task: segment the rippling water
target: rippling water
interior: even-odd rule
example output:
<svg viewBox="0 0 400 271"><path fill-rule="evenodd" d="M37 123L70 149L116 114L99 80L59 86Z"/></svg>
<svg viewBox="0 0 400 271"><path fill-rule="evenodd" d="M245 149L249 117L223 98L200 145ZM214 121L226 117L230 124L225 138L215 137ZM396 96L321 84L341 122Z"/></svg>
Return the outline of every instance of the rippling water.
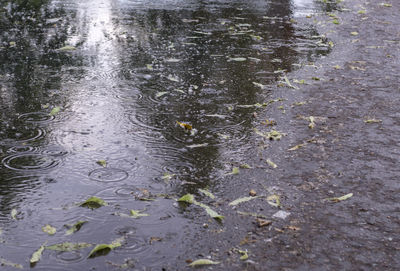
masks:
<svg viewBox="0 0 400 271"><path fill-rule="evenodd" d="M283 73L293 71L297 64L312 61L330 49L317 43L318 35L312 27L293 23L295 18L314 11L313 1L259 1L196 1L90 0L36 1L0 1L0 106L1 110L0 139L0 236L2 257L28 268L28 259L43 243L52 244L65 242L110 243L118 237L123 237L123 245L107 256L107 261L121 263L128 259L135 259L136 266L160 267L178 254L186 232L197 225L192 219L184 216L172 198L207 187L211 190L223 176L221 172L228 157L239 157L249 141L254 109L250 105L267 101L270 94L269 85L274 84ZM41 261L37 264L38 270L79 270L103 266L106 260L102 257L87 260L90 249L69 252L45 251ZM105 200L109 204L97 210L84 209L77 204L94 195ZM89 221L75 234L66 237L66 225L80 221ZM128 214L131 209L144 211L148 216L135 219L117 214ZM49 223L58 230L54 236L47 236L40 228ZM176 122L186 123L194 128L189 132ZM166 241L160 245L157 238Z"/></svg>

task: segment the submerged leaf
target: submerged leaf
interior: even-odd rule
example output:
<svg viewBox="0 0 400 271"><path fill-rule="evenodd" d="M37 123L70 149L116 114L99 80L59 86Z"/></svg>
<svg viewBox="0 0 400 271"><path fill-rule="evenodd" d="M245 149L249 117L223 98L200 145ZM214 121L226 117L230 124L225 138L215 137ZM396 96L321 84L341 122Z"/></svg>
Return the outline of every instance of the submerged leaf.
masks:
<svg viewBox="0 0 400 271"><path fill-rule="evenodd" d="M234 206L244 202L245 202L261 197L259 196L248 196L250 197L245 197L239 198L233 201L228 204L230 206Z"/></svg>
<svg viewBox="0 0 400 271"><path fill-rule="evenodd" d="M88 222L89 221L79 221L74 224L67 230L65 235L70 235L80 230L83 225L84 224Z"/></svg>
<svg viewBox="0 0 400 271"><path fill-rule="evenodd" d="M108 204L103 200L97 197L93 196L94 197L91 197L84 202L79 205L79 206L88 208L92 209L96 209L101 207L102 206L107 206Z"/></svg>
<svg viewBox="0 0 400 271"><path fill-rule="evenodd" d="M43 244L38 250L33 253L30 259L30 263L33 264L34 264L40 260L43 250L44 252L45 247Z"/></svg>
<svg viewBox="0 0 400 271"><path fill-rule="evenodd" d="M203 189L199 189L200 192L212 199L215 199L215 197L212 193L207 190Z"/></svg>
<svg viewBox="0 0 400 271"><path fill-rule="evenodd" d="M69 251L80 250L92 246L92 244L81 242L82 243L78 243L64 242L65 243L56 244L49 246L44 247L49 250L60 251Z"/></svg>
<svg viewBox="0 0 400 271"><path fill-rule="evenodd" d="M207 259L199 259L197 260L196 260L189 264L190 267L194 267L206 265L216 265L221 263L219 262L214 261Z"/></svg>
<svg viewBox="0 0 400 271"><path fill-rule="evenodd" d="M190 204L194 203L194 196L191 194L187 194L178 199L178 202L185 202Z"/></svg>
<svg viewBox="0 0 400 271"><path fill-rule="evenodd" d="M56 228L51 226L51 225L48 224L46 225L43 227L42 226L42 231L50 235L54 235L56 232Z"/></svg>
<svg viewBox="0 0 400 271"><path fill-rule="evenodd" d="M346 200L352 197L353 195L353 193L349 193L343 196L339 197L328 198L327 200L334 202L338 202Z"/></svg>
<svg viewBox="0 0 400 271"><path fill-rule="evenodd" d="M61 108L57 106L53 108L49 114L50 116L54 116L60 112Z"/></svg>

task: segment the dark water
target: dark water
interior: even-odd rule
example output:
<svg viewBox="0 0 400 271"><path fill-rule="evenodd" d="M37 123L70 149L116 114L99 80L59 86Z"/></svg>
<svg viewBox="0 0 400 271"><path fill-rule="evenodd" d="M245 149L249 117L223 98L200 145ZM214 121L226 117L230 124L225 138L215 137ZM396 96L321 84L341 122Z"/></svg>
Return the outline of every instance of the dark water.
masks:
<svg viewBox="0 0 400 271"><path fill-rule="evenodd" d="M295 19L315 11L313 1L272 0L268 1L203 1L65 0L55 1L35 0L15 1L0 1L0 162L0 200L1 258L28 267L31 254L46 242L50 245L65 242L109 243L122 236L122 245L104 257L87 259L90 248L69 252L45 251L35 268L39 270L88 270L93 267L103 270L117 268L110 263L124 263L124 259L133 259L139 269L164 266L183 249L186 232L192 231L196 221L191 217L186 217L174 199L188 193L198 194L198 188L207 188L218 195L218 183L231 169L230 161L240 161L242 153L251 146L253 112L259 109L248 105L267 102L270 94L269 85L277 83L281 76L329 51L312 27L295 23ZM109 204L95 211L76 206L91 196L101 197ZM73 224L79 220L89 221L74 235L65 235L67 224ZM136 219L118 216L113 213L129 213L130 209L141 210L150 215ZM50 237L40 229L47 223L56 228L58 233ZM192 125L192 131L185 131L176 121ZM153 237L162 238L164 245L158 245ZM58 106L61 110L54 115L49 112ZM73 50L59 50L66 45L73 46ZM106 160L106 167L96 164L100 160ZM155 201L142 201L145 197Z"/></svg>

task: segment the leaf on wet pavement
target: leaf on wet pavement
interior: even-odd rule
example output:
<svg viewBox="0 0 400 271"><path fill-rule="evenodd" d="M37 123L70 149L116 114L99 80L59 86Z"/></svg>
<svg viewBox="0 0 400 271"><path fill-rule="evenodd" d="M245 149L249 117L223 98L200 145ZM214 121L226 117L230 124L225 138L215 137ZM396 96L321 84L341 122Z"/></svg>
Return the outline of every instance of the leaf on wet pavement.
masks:
<svg viewBox="0 0 400 271"><path fill-rule="evenodd" d="M65 243L56 244L49 246L44 247L49 250L60 251L65 251L63 252L79 250L93 246L92 245L92 244L81 242L76 243L68 242L63 242Z"/></svg>
<svg viewBox="0 0 400 271"><path fill-rule="evenodd" d="M51 225L48 224L42 227L42 231L50 235L54 235L56 232L56 228L51 226Z"/></svg>
<svg viewBox="0 0 400 271"><path fill-rule="evenodd" d="M95 164L101 165L99 166L106 167L107 165L107 164L106 160L99 160L95 162L97 163Z"/></svg>
<svg viewBox="0 0 400 271"><path fill-rule="evenodd" d="M327 198L327 200L334 202L340 202L348 199L352 197L353 195L353 193L349 193L345 195L340 197Z"/></svg>
<svg viewBox="0 0 400 271"><path fill-rule="evenodd" d="M94 196L89 198L84 202L79 205L79 206L88 208L93 210L99 208L103 206L107 206L108 204L103 200L97 197Z"/></svg>
<svg viewBox="0 0 400 271"><path fill-rule="evenodd" d="M185 202L191 204L195 203L194 202L194 196L191 194L187 194L183 196L176 201L181 202Z"/></svg>
<svg viewBox="0 0 400 271"><path fill-rule="evenodd" d="M40 259L43 252L45 248L45 244L43 244L40 248L33 253L30 259L30 263L33 264L37 263Z"/></svg>
<svg viewBox="0 0 400 271"><path fill-rule="evenodd" d="M246 197L242 197L237 199L233 201L228 204L230 206L235 206L241 203L249 201L255 199L259 198L261 196L250 196Z"/></svg>
<svg viewBox="0 0 400 271"><path fill-rule="evenodd" d="M50 116L54 116L60 112L61 108L58 106L55 107L51 110L49 114Z"/></svg>
<svg viewBox="0 0 400 271"><path fill-rule="evenodd" d="M89 221L77 221L76 223L71 226L68 227L70 228L66 231L65 235L70 235L80 230L83 225Z"/></svg>
<svg viewBox="0 0 400 271"><path fill-rule="evenodd" d="M198 189L199 191L200 192L207 196L208 197L212 199L215 199L215 197L212 193L207 190L203 189Z"/></svg>
<svg viewBox="0 0 400 271"><path fill-rule="evenodd" d="M220 262L214 261L207 259L199 259L197 260L196 260L189 264L190 267L195 267L207 265L215 265L220 264Z"/></svg>

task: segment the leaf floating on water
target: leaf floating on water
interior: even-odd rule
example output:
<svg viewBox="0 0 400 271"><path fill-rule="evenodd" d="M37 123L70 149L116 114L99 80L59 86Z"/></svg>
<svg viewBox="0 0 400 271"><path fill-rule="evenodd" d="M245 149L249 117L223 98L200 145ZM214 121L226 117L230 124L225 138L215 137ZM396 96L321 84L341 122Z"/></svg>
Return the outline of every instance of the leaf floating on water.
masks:
<svg viewBox="0 0 400 271"><path fill-rule="evenodd" d="M312 129L315 127L315 118L312 116L310 116L309 119L310 122L308 126L311 130Z"/></svg>
<svg viewBox="0 0 400 271"><path fill-rule="evenodd" d="M355 31L350 33L350 34L354 36L357 36L359 33Z"/></svg>
<svg viewBox="0 0 400 271"><path fill-rule="evenodd" d="M94 247L91 251L88 256L88 258L93 258L95 257L107 255L110 251L118 247L122 246L122 243L124 239L123 237L122 237L115 240L110 244L99 244Z"/></svg>
<svg viewBox="0 0 400 271"><path fill-rule="evenodd" d="M336 19L335 19L331 22L334 24L340 24L338 20Z"/></svg>
<svg viewBox="0 0 400 271"><path fill-rule="evenodd" d="M195 203L194 202L194 196L191 194L187 194L178 199L178 202L185 202L191 204Z"/></svg>
<svg viewBox="0 0 400 271"><path fill-rule="evenodd" d="M142 212L144 211L138 210L130 210L130 216L134 218L137 218L142 217L149 216L149 214L143 213Z"/></svg>
<svg viewBox="0 0 400 271"><path fill-rule="evenodd" d="M386 7L392 7L392 4L386 3L382 3L379 5Z"/></svg>
<svg viewBox="0 0 400 271"><path fill-rule="evenodd" d="M84 202L79 205L79 206L89 208L93 210L99 208L103 206L107 206L108 204L103 200L97 197L93 196L94 197L91 197Z"/></svg>
<svg viewBox="0 0 400 271"><path fill-rule="evenodd" d="M240 260L244 260L243 261L248 259L249 257L247 251L242 250L238 250L238 251L241 255Z"/></svg>
<svg viewBox="0 0 400 271"><path fill-rule="evenodd" d="M300 80L294 79L293 82L299 84L306 84L306 81L303 79Z"/></svg>
<svg viewBox="0 0 400 271"><path fill-rule="evenodd" d="M267 135L268 139L273 140L280 140L284 134L281 133L275 130L270 131Z"/></svg>
<svg viewBox="0 0 400 271"><path fill-rule="evenodd" d="M279 195L274 194L267 197L267 199L268 204L269 204L275 207L279 207L281 206L280 202L280 198Z"/></svg>
<svg viewBox="0 0 400 271"><path fill-rule="evenodd" d="M203 189L199 189L200 192L212 199L215 199L215 197L212 193L207 190Z"/></svg>
<svg viewBox="0 0 400 271"><path fill-rule="evenodd" d="M79 250L93 246L92 245L92 244L81 242L82 243L78 243L64 242L65 243L56 244L49 246L44 247L49 250L60 251L65 251L63 252Z"/></svg>
<svg viewBox="0 0 400 271"><path fill-rule="evenodd" d="M343 196L339 197L328 198L327 200L334 202L338 202L346 200L352 197L353 195L353 193L350 193Z"/></svg>
<svg viewBox="0 0 400 271"><path fill-rule="evenodd" d="M243 57L237 57L233 58L229 58L228 61L229 62L233 61L238 62L242 62L247 60L247 58Z"/></svg>
<svg viewBox="0 0 400 271"><path fill-rule="evenodd" d="M106 160L100 160L96 161L97 164L103 167L106 167L107 165L107 164Z"/></svg>
<svg viewBox="0 0 400 271"><path fill-rule="evenodd" d="M157 98L159 98L169 93L168 91L162 91L164 92L159 92L154 96Z"/></svg>
<svg viewBox="0 0 400 271"><path fill-rule="evenodd" d="M207 265L216 265L221 263L219 262L214 261L207 259L200 259L196 260L189 264L188 266L193 267L195 267Z"/></svg>
<svg viewBox="0 0 400 271"><path fill-rule="evenodd" d="M76 50L76 47L68 45L63 47L62 47L56 50L59 51L71 51Z"/></svg>
<svg viewBox="0 0 400 271"><path fill-rule="evenodd" d="M266 161L270 167L271 166L273 168L277 168L278 166L273 162L269 159L266 160Z"/></svg>
<svg viewBox="0 0 400 271"><path fill-rule="evenodd" d="M252 169L252 167L250 165L246 164L242 164L241 163L240 168L248 169Z"/></svg>
<svg viewBox="0 0 400 271"><path fill-rule="evenodd" d="M54 235L56 232L56 228L51 226L51 225L48 224L46 225L43 227L42 226L42 231L50 235Z"/></svg>
<svg viewBox="0 0 400 271"><path fill-rule="evenodd" d="M38 250L33 253L30 259L30 263L33 264L37 263L40 259L43 252L45 248L45 244L41 246Z"/></svg>
<svg viewBox="0 0 400 271"><path fill-rule="evenodd" d="M215 211L210 208L210 207L206 205L195 201L194 204L198 205L199 206L204 208L208 215L215 219L222 221L224 218L225 217L219 214Z"/></svg>
<svg viewBox="0 0 400 271"><path fill-rule="evenodd" d="M267 87L267 85L264 85L260 83L254 82L252 82L254 86L255 84L255 86L260 88L263 89Z"/></svg>
<svg viewBox="0 0 400 271"><path fill-rule="evenodd" d="M186 147L190 148L190 149L202 147L205 147L209 145L208 143L201 143L203 144L199 144L187 145Z"/></svg>
<svg viewBox="0 0 400 271"><path fill-rule="evenodd" d="M15 209L12 209L11 212L11 217L13 220L17 220L17 217L16 217L18 213L19 212Z"/></svg>
<svg viewBox="0 0 400 271"><path fill-rule="evenodd" d="M379 119L368 119L363 121L368 124L375 123L380 123L383 121Z"/></svg>
<svg viewBox="0 0 400 271"><path fill-rule="evenodd" d="M249 201L255 199L259 198L261 196L248 196L250 197L245 197L239 198L233 201L228 204L230 206L235 206L241 203Z"/></svg>
<svg viewBox="0 0 400 271"><path fill-rule="evenodd" d="M153 65L149 64L146 64L146 68L151 71L153 70Z"/></svg>
<svg viewBox="0 0 400 271"><path fill-rule="evenodd" d="M180 62L181 60L182 59L170 58L169 59L165 59L165 62L174 63Z"/></svg>
<svg viewBox="0 0 400 271"><path fill-rule="evenodd" d="M83 225L89 221L79 221L74 224L67 230L65 235L70 235L80 230Z"/></svg>
<svg viewBox="0 0 400 271"><path fill-rule="evenodd" d="M2 258L0 258L0 266L7 266L16 268L21 269L23 269L23 266L20 264L16 264L6 260Z"/></svg>
<svg viewBox="0 0 400 271"><path fill-rule="evenodd" d="M189 131L193 129L192 125L185 123L177 121L175 122L181 127Z"/></svg>
<svg viewBox="0 0 400 271"><path fill-rule="evenodd" d="M57 106L58 107L54 107L49 114L50 116L54 116L60 112L61 108Z"/></svg>
<svg viewBox="0 0 400 271"><path fill-rule="evenodd" d="M228 175L235 175L239 174L240 171L238 167L233 167L232 172L227 174Z"/></svg>
<svg viewBox="0 0 400 271"><path fill-rule="evenodd" d="M294 89L299 89L299 88L291 84L289 80L286 75L282 77L284 80L287 86Z"/></svg>
<svg viewBox="0 0 400 271"><path fill-rule="evenodd" d="M172 178L176 176L176 174L172 174L167 172L166 173L165 172L161 178L162 179L166 181L170 181Z"/></svg>
<svg viewBox="0 0 400 271"><path fill-rule="evenodd" d="M180 82L180 79L178 77L171 75L170 75L166 78L169 79L171 81L176 82Z"/></svg>

